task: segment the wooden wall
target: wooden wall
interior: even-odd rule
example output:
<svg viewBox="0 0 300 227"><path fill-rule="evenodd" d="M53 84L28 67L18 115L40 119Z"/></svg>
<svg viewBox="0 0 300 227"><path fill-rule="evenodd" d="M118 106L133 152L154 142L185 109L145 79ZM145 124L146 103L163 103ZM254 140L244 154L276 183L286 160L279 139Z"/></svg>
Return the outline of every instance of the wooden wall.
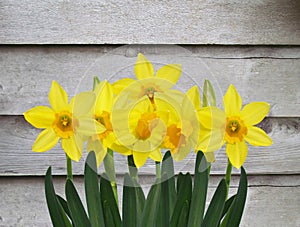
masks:
<svg viewBox="0 0 300 227"><path fill-rule="evenodd" d="M272 107L268 117L259 125L272 137L274 144L270 147L250 147L245 167L249 175L249 193L245 212L241 226L300 226L300 88L300 0L264 0L248 1L244 0L196 1L129 1L63 0L32 1L2 0L0 4L0 166L0 226L51 226L44 196L43 177L48 166L52 164L57 188L63 195L65 167L64 154L59 146L45 153L32 153L31 146L39 132L25 122L22 113L35 105L48 105L47 95L53 79L58 80L71 96L79 91L92 88L92 76L97 75L102 79L116 80L122 72L124 76L133 75L132 69L138 52L142 52L159 67L162 63L181 63L184 68L179 87L184 90L196 83L202 87L204 78L209 78L215 86L219 101L231 82L235 85L242 96L244 103L255 101L268 101ZM211 193L225 170L226 158L223 148L216 155L217 159L212 168ZM154 169L152 162L148 162L142 169L145 190L147 191ZM194 153L183 162L175 164L177 171L193 171ZM82 178L83 160L73 165L78 187L83 193ZM116 156L117 171L120 176L119 183L126 167L125 157ZM236 190L237 182L234 177L232 192Z"/></svg>

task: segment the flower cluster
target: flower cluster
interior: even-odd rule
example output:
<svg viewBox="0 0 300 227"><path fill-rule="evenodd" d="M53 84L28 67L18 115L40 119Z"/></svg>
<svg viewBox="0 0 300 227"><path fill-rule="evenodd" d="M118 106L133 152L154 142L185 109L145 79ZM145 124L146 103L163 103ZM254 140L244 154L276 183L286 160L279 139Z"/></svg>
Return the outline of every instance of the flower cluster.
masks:
<svg viewBox="0 0 300 227"><path fill-rule="evenodd" d="M42 152L53 148L61 138L62 147L70 159L77 161L81 158L84 142L87 141L87 150L95 152L98 166L103 161L108 149L127 156L132 154L134 162L137 167L142 167L148 158L158 162L162 162L162 150L169 149L173 158L177 161L183 160L191 150L196 151L201 150L210 162L214 161L214 151L219 150L226 142L226 152L232 165L240 169L246 158L248 149L246 142L254 146L270 146L273 142L264 131L254 126L264 119L269 110L269 104L264 102L254 102L244 106L242 110L242 101L240 96L233 85L230 85L224 97L224 111L215 106L201 105L199 91L197 85L190 88L186 93L173 89L181 74L181 66L177 64L166 65L154 72L154 68L144 55L139 54L134 68L137 80L126 78L111 84L106 80L99 82L93 91L80 93L71 99L69 104L67 92L54 80L48 97L51 107L41 106L33 108L24 113L25 119L35 127L44 129L37 138L32 148L35 152Z"/></svg>

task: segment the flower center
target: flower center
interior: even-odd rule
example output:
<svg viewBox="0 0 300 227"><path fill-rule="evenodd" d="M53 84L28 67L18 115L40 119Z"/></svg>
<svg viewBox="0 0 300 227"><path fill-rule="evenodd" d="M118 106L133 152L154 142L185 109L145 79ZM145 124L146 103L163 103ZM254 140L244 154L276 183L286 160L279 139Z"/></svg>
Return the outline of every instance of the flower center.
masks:
<svg viewBox="0 0 300 227"><path fill-rule="evenodd" d="M77 119L73 119L71 113L67 111L63 111L59 113L56 113L56 118L54 122L53 127L58 136L59 136L62 138L70 138L75 133L76 129L79 125L79 123Z"/></svg>
<svg viewBox="0 0 300 227"><path fill-rule="evenodd" d="M154 96L154 92L155 94L156 90L154 87L150 87L146 89L145 94L146 95L148 96L150 100L153 100Z"/></svg>
<svg viewBox="0 0 300 227"><path fill-rule="evenodd" d="M228 143L235 144L236 142L240 142L243 141L244 136L247 134L247 127L245 126L243 121L238 117L237 117L233 116L235 117L230 117L225 120L227 120L225 134L225 139Z"/></svg>
<svg viewBox="0 0 300 227"><path fill-rule="evenodd" d="M186 145L186 139L184 135L182 133L180 128L178 128L174 123L167 128L166 138L165 136L164 146L171 149L171 152L173 152L177 149L181 147Z"/></svg>
<svg viewBox="0 0 300 227"><path fill-rule="evenodd" d="M106 111L104 111L99 115L95 115L95 120L101 124L106 128L106 129L107 130L102 133L98 134L98 137L101 139L106 138L109 133L113 131L112 125L110 119L110 113Z"/></svg>
<svg viewBox="0 0 300 227"><path fill-rule="evenodd" d="M141 87L141 91L139 95L139 97L141 97L145 95L148 97L152 104L154 104L154 100L155 92L161 91L160 87L156 84L152 82L148 83L146 85L142 85Z"/></svg>
<svg viewBox="0 0 300 227"><path fill-rule="evenodd" d="M138 121L136 128L135 127L136 137L139 139L145 140L149 138L151 134L152 129L156 127L157 125L157 121L153 121L158 118L156 114L154 113L143 113Z"/></svg>

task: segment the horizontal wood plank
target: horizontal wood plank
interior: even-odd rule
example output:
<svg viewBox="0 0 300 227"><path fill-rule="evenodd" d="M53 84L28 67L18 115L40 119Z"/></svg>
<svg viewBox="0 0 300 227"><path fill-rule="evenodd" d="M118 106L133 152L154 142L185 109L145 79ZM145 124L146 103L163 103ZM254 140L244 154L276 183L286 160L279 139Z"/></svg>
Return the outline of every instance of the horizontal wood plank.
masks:
<svg viewBox="0 0 300 227"><path fill-rule="evenodd" d="M300 179L299 175L291 176L261 176L249 177L249 182L248 195L244 214L242 218L241 227L272 226L300 226L300 218L298 214L300 207L300 199L299 195ZM0 196L2 204L6 205L1 207L0 226L52 226L46 204L44 192L44 179L37 177L15 177L11 178L7 177L2 177L0 183ZM65 181L65 177L54 177L54 185L58 194L65 198L64 187ZM83 178L75 178L75 185L83 201L85 201ZM208 202L212 196L220 177L211 177L208 192ZM140 177L144 192L148 193L151 182L148 177ZM234 176L232 186L230 189L230 194L236 193L237 187L237 180ZM122 196L122 183L118 184L119 201ZM122 182L122 178L118 178L119 183ZM123 206L120 200L120 206Z"/></svg>
<svg viewBox="0 0 300 227"><path fill-rule="evenodd" d="M0 176L17 176L30 175L39 176L44 175L49 165L52 165L54 175L66 175L65 153L59 144L51 150L43 153L36 153L31 151L31 147L39 132L39 130L33 128L24 120L22 116L0 116ZM244 166L249 174L300 174L300 168L299 164L300 156L299 148L300 146L300 118L267 118L259 125L273 138L273 145L270 147L254 147L250 146L248 156ZM226 169L227 159L224 148L216 152L216 162L212 164L212 174L224 174ZM175 163L176 172L194 171L195 154L192 151L184 161ZM116 173L123 174L127 169L127 158L116 153L115 158ZM151 175L155 174L155 167L154 162L149 159L139 172L142 174ZM75 175L83 175L84 161L86 157L85 150L82 159L77 163L73 163L73 171ZM99 169L103 172L103 164ZM239 172L234 169L234 174Z"/></svg>
<svg viewBox="0 0 300 227"><path fill-rule="evenodd" d="M231 83L236 86L242 97L244 103L255 101L268 101L271 105L269 116L300 116L300 94L299 90L300 78L300 47L253 47L189 46L185 48L177 46L159 45L153 46L141 45L129 45L116 48L115 46L71 47L58 46L34 47L20 47L16 46L8 47L0 46L0 73L1 77L0 86L0 115L19 115L36 105L48 105L48 94L52 80L57 80L67 91L71 97L79 91L91 89L93 76L98 75L101 80L108 79L111 83L124 76L134 77L133 67L138 53L142 52L152 61L156 69L167 63L180 63L183 67L183 71L176 88L184 91L197 83L201 89L205 78L210 79L215 88L219 104L221 104L222 97Z"/></svg>
<svg viewBox="0 0 300 227"><path fill-rule="evenodd" d="M126 1L119 0L113 1L80 0L72 1L57 1L53 0L39 1L31 1L3 0L0 5L1 16L0 21L0 43L5 44L126 44L140 43L149 44L278 44L300 45L300 24L299 15L300 3L296 0L281 0L271 1L267 0L249 1L245 0L239 1L232 0L228 1L224 0L218 1L205 0L201 1L140 1L136 0Z"/></svg>

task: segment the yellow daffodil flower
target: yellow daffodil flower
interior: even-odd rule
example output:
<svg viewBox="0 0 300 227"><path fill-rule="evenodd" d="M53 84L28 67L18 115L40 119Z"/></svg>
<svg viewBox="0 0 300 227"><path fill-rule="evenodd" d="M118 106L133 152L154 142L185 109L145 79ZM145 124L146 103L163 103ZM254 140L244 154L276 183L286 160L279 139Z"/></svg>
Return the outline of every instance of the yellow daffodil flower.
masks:
<svg viewBox="0 0 300 227"><path fill-rule="evenodd" d="M198 140L199 126L198 117L197 119L196 110L190 96L188 94L191 92L188 92L186 96L181 92L181 97L177 93L176 100L169 94L165 93L157 95L155 101L156 106L158 111L164 111L169 113L166 124L167 126L166 136L165 137L162 146L164 148L170 149L172 156L174 160L179 161L183 160L196 145Z"/></svg>
<svg viewBox="0 0 300 227"><path fill-rule="evenodd" d="M96 96L96 100L94 108L92 111L95 119L100 124L105 127L105 131L101 133L91 136L88 140L87 144L87 148L88 152L93 151L95 152L98 167L100 165L107 153L107 148L112 148L112 144L114 143L116 139L113 130L111 120L111 113L114 100L114 97L111 85L105 80L98 84L95 90Z"/></svg>
<svg viewBox="0 0 300 227"><path fill-rule="evenodd" d="M265 102L254 102L247 104L241 111L242 104L242 100L240 96L233 85L230 85L223 99L225 112L215 107L208 107L199 112L200 118L211 119L204 122L206 128L212 129L212 133L216 133L215 142L218 145L226 143L226 153L232 165L237 168L241 167L246 159L248 151L247 142L251 145L256 146L270 146L272 143L272 139L261 129L254 126L263 120L269 111L269 104Z"/></svg>
<svg viewBox="0 0 300 227"><path fill-rule="evenodd" d="M81 158L84 140L84 136L90 136L94 134L103 132L105 128L87 115L94 104L95 98L95 94L92 92L84 92L80 93L71 99L70 104L68 104L68 97L66 91L54 80L48 96L51 107L43 106L38 106L31 109L24 113L25 119L36 128L45 128L39 135L32 147L32 150L36 152L43 152L52 148L56 145L61 137L61 141L62 147L70 159L78 162Z"/></svg>
<svg viewBox="0 0 300 227"><path fill-rule="evenodd" d="M112 114L112 123L118 143L113 148L118 152L125 155L133 155L133 157L135 164L138 168L144 165L144 164L149 157L155 161L162 161L162 155L160 150L160 146L163 140L166 131L165 126L158 113L154 111L153 106L149 98L144 96L135 103L130 102L127 95L123 93L118 97L115 103Z"/></svg>
<svg viewBox="0 0 300 227"><path fill-rule="evenodd" d="M207 119L202 117L199 120L198 112L202 109L201 105L200 96L199 90L197 86L193 86L188 90L186 94L189 98L193 105L194 111L196 115L197 122L193 121L193 126L198 132L198 133L194 135L198 135L197 142L196 140L196 145L193 147L195 152L197 152L200 150L203 152L208 162L214 162L215 160L214 154L213 151L215 151L216 146L212 139L214 136L214 134L212 134L211 130L204 127L202 123L203 121L207 121L211 119L209 118Z"/></svg>
<svg viewBox="0 0 300 227"><path fill-rule="evenodd" d="M157 70L155 77L154 74L154 68L150 61L146 58L143 54L139 53L137 59L134 69L138 82L136 86L130 87L133 89L130 93L131 99L137 100L145 95L148 96L151 101L153 101L153 98L156 92L163 92L170 89L171 87L175 85L179 78L181 73L181 65L177 64L169 64L164 66ZM132 83L137 82L133 79L129 78L125 78L113 83L113 88L115 93L118 94L120 93Z"/></svg>

